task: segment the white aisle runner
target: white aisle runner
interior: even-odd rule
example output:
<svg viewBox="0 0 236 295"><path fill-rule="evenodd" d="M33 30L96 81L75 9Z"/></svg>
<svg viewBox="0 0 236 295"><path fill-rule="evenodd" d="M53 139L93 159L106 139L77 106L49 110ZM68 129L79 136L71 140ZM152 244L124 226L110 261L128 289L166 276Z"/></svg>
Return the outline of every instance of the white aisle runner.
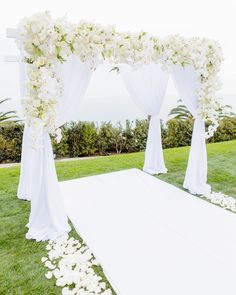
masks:
<svg viewBox="0 0 236 295"><path fill-rule="evenodd" d="M236 295L236 215L206 202L156 178L136 169L128 170L62 182L61 186L67 213L75 228L91 249L103 267L104 271L118 295Z"/></svg>

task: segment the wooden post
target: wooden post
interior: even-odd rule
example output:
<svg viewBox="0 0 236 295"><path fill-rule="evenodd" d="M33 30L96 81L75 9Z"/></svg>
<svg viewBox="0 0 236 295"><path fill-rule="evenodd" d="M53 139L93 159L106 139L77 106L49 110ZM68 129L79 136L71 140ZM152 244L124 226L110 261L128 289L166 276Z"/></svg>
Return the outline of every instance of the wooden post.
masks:
<svg viewBox="0 0 236 295"><path fill-rule="evenodd" d="M6 34L7 38L10 38L15 39L17 36L17 29L11 28L7 28L6 30ZM18 56L5 56L4 58L4 62L18 62L20 61L20 57Z"/></svg>

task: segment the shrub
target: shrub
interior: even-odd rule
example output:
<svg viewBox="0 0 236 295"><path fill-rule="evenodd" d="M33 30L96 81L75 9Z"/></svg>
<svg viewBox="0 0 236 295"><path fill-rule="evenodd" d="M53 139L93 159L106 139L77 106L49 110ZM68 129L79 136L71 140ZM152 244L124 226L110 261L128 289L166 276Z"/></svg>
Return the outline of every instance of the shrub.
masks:
<svg viewBox="0 0 236 295"><path fill-rule="evenodd" d="M209 142L219 142L224 141L235 140L236 138L236 117L228 117L224 118L220 121L219 126L213 137L209 139Z"/></svg>
<svg viewBox="0 0 236 295"><path fill-rule="evenodd" d="M0 134L0 163L7 160L9 157L7 150L7 146L8 144L6 139Z"/></svg>
<svg viewBox="0 0 236 295"><path fill-rule="evenodd" d="M90 122L73 122L69 124L66 126L67 137L68 135L67 142L69 149L69 156L71 157L86 156L90 156L94 154L96 152L97 132L95 124Z"/></svg>
<svg viewBox="0 0 236 295"><path fill-rule="evenodd" d="M167 123L166 133L164 138L163 139L163 147L166 148L177 147L190 145L191 143L192 132L193 126L193 121L190 119L186 120L174 119L170 119Z"/></svg>
<svg viewBox="0 0 236 295"><path fill-rule="evenodd" d="M68 141L68 127L67 125L63 125L65 126L61 127L62 134L62 138L60 144L56 143L55 139L52 140L53 150L56 157L56 158L60 158L69 157L70 153L70 147Z"/></svg>
<svg viewBox="0 0 236 295"><path fill-rule="evenodd" d="M103 122L99 128L93 122L72 122L62 127L62 132L63 136L60 144L55 143L52 139L54 152L57 158L66 157L90 156L95 154L106 155L113 153L145 151L148 129L148 120L137 120L134 122L127 120L124 128L120 123L114 126L109 122ZM10 122L0 123L0 162L16 162L20 161L21 155L21 148L24 124ZM167 148L190 145L192 136L193 120L188 120L172 119L168 121L166 127L161 124L162 134L162 139L163 147ZM218 142L236 139L236 117L227 117L222 119L214 137L210 138L207 142Z"/></svg>
<svg viewBox="0 0 236 295"><path fill-rule="evenodd" d="M120 153L124 151L125 146L126 142L126 138L125 137L123 128L121 124L122 123L118 123L118 124L115 128L114 126L112 131L113 139L112 137L113 144L112 148L114 148L115 149L111 151L113 152Z"/></svg>
<svg viewBox="0 0 236 295"><path fill-rule="evenodd" d="M113 151L115 150L114 140L114 136L116 132L115 133L114 128L111 122L102 122L102 123L98 131L98 136L97 145L98 151L100 155L107 155Z"/></svg>
<svg viewBox="0 0 236 295"><path fill-rule="evenodd" d="M144 151L146 146L147 137L148 133L148 124L149 126L148 120L136 120L135 123L134 131L135 145L135 150L138 151Z"/></svg>
<svg viewBox="0 0 236 295"><path fill-rule="evenodd" d="M126 152L128 153L137 151L135 146L136 144L136 142L134 132L133 122L129 120L126 120L125 128L123 132L123 137L124 135L125 141L124 152Z"/></svg>
<svg viewBox="0 0 236 295"><path fill-rule="evenodd" d="M24 128L22 124L13 122L5 122L0 124L0 162L19 162L21 158L21 149L23 133L23 128Z"/></svg>

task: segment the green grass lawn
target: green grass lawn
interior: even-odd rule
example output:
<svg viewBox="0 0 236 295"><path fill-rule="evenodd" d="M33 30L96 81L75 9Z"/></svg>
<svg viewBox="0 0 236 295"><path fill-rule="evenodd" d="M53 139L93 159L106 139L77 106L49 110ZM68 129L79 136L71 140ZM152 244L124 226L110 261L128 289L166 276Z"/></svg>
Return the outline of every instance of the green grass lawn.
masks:
<svg viewBox="0 0 236 295"><path fill-rule="evenodd" d="M45 295L52 294L60 294L61 289L56 287L52 280L49 281L44 278L45 269L41 262L41 257L45 255L45 247L46 243L37 243L33 241L29 241L24 238L27 229L25 226L28 220L30 206L29 202L17 200L16 193L19 175L19 167L0 169L0 294L35 294ZM236 198L236 141L211 144L207 145L209 169L208 181L212 186L213 190L223 192ZM142 168L144 153L134 153L128 154L91 159L79 161L59 162L56 164L59 180L64 180L114 171L130 168ZM187 163L189 147L169 149L164 151L166 165L169 171L168 174L159 176L163 180L171 183L181 188ZM72 235L76 237L75 230Z"/></svg>

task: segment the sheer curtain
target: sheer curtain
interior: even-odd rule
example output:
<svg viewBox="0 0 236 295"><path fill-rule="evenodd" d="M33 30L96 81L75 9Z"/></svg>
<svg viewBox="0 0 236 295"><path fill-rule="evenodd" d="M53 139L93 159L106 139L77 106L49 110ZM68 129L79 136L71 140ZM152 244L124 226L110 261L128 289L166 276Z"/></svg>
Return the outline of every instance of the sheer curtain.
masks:
<svg viewBox="0 0 236 295"><path fill-rule="evenodd" d="M31 200L31 209L28 227L29 229L26 237L30 239L42 240L53 239L62 234L70 230L59 188L59 185L56 173L50 137L45 131L42 138L42 148L36 149L32 149L29 142L30 136L30 128L26 126L24 134L24 140L22 154L22 163L20 184L18 189L19 197ZM73 119L86 90L92 74L89 64L81 62L78 56L72 56L66 63L59 65L57 69L64 85L64 92L62 97L59 102L59 111L58 126L60 126L68 120ZM31 173L30 179L26 178Z"/></svg>
<svg viewBox="0 0 236 295"><path fill-rule="evenodd" d="M82 101L86 91L91 78L92 72L90 64L86 62L82 62L79 56L72 55L67 61L67 62L62 64L58 64L58 72L64 86L64 90L63 97L59 102L59 117L58 126L61 126L67 122L73 120L78 119L78 110Z"/></svg>
<svg viewBox="0 0 236 295"><path fill-rule="evenodd" d="M32 160L31 158L32 156L29 137L30 129L29 127L25 125L24 130L22 143L21 164L21 170L18 188L17 195L19 199L28 200L30 200L31 183L31 179L32 173L31 175L30 167ZM26 64L20 60L19 65L19 74L20 98L22 99L25 97L26 93L27 74L26 73Z"/></svg>
<svg viewBox="0 0 236 295"><path fill-rule="evenodd" d="M197 113L198 107L198 98L196 95L196 91L198 84L197 77L193 66L188 66L184 68L179 66L173 66L173 78L177 89L184 103L192 114L195 120L193 130L192 139L188 163L183 186L187 189L194 194L202 194L209 193L211 189L210 185L207 184L207 156L205 138L205 124L200 114Z"/></svg>
<svg viewBox="0 0 236 295"><path fill-rule="evenodd" d="M164 161L163 154L161 136L161 130L159 114L165 93L168 79L168 74L162 70L161 65L153 63L146 65L134 70L131 66L125 65L121 65L121 72L128 91L130 95L140 110L144 112L147 116L151 115L149 127L148 136L145 154L145 160L143 170L148 173L153 174L166 173L167 171Z"/></svg>

